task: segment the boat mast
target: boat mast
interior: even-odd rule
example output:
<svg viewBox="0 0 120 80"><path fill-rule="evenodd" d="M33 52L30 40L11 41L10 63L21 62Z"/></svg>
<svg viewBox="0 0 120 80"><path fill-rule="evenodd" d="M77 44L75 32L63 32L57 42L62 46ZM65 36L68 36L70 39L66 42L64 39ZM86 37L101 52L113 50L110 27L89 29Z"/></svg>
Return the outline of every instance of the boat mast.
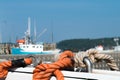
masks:
<svg viewBox="0 0 120 80"><path fill-rule="evenodd" d="M0 26L0 43L2 43L2 33L1 32L2 28Z"/></svg>
<svg viewBox="0 0 120 80"><path fill-rule="evenodd" d="M31 21L29 16L28 21L28 34L30 37L30 31Z"/></svg>
<svg viewBox="0 0 120 80"><path fill-rule="evenodd" d="M51 38L53 44L53 21L51 21Z"/></svg>
<svg viewBox="0 0 120 80"><path fill-rule="evenodd" d="M30 35L30 31L31 21L29 16L28 19L28 28L26 32L25 33L25 44L30 44L31 42Z"/></svg>
<svg viewBox="0 0 120 80"><path fill-rule="evenodd" d="M36 43L36 23L34 19L34 43Z"/></svg>
<svg viewBox="0 0 120 80"><path fill-rule="evenodd" d="M0 32L0 43L2 43L2 36Z"/></svg>

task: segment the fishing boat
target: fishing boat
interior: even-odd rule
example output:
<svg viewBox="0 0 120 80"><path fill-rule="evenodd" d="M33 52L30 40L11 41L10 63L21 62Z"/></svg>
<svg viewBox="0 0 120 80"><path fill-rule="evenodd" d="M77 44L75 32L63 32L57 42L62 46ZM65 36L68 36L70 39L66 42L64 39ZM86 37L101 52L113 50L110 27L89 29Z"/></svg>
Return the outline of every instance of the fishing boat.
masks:
<svg viewBox="0 0 120 80"><path fill-rule="evenodd" d="M31 26L30 22L30 18L28 18L28 28L26 32L25 31L25 35L24 39L17 40L18 47L17 45L17 47L13 47L11 50L11 54L48 54L53 52L53 50L46 50L42 49L44 48L43 42L38 43L34 43L31 39L30 32L30 24Z"/></svg>
<svg viewBox="0 0 120 80"><path fill-rule="evenodd" d="M43 44L19 44L19 47L12 48L11 53L14 54L48 54L54 52L52 50L46 51L43 50Z"/></svg>

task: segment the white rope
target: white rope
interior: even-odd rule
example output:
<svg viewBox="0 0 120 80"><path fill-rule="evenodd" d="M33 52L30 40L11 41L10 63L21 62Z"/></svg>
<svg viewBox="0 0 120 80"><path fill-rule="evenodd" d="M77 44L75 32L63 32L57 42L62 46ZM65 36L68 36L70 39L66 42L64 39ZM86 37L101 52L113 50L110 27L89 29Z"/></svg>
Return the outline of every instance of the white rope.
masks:
<svg viewBox="0 0 120 80"><path fill-rule="evenodd" d="M83 67L87 66L83 63L83 58L85 57L87 57L92 61L90 62L95 63L99 61L104 60L108 66L109 66L111 70L119 70L119 69L116 64L114 59L112 59L114 58L109 55L98 53L100 52L94 49L90 49L84 52L80 52L75 55L74 59L75 63L75 67Z"/></svg>

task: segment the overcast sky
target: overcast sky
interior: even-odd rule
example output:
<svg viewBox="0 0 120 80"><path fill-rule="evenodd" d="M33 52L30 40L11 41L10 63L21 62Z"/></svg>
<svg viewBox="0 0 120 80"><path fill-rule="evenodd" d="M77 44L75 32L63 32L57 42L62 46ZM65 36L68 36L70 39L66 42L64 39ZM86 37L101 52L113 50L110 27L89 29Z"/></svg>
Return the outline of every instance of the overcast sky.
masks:
<svg viewBox="0 0 120 80"><path fill-rule="evenodd" d="M34 34L34 21L36 22L37 34L37 36L41 35L37 40L38 42L42 41L43 42L51 42L52 40L52 32L53 34L53 40L54 42L58 42L62 40L71 39L90 38L95 38L114 37L120 37L120 0L0 0L0 37L2 40L2 42L6 42L8 41L15 42L16 38L19 39L24 37L24 34L27 29L28 17L32 18L31 19L31 35L33 38ZM47 29L43 34L41 33L46 29Z"/></svg>

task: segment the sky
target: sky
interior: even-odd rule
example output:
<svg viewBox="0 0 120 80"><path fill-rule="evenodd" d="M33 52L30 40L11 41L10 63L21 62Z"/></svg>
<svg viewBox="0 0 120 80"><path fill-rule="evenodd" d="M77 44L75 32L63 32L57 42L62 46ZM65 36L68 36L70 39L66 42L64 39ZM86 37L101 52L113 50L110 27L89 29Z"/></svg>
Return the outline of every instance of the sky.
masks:
<svg viewBox="0 0 120 80"><path fill-rule="evenodd" d="M0 0L0 41L2 42L6 42L10 41L15 43L16 39L20 39L24 37L24 34L27 29L28 21L28 17L30 17L31 21L31 35L33 38L34 34L34 26L36 26L36 30L37 38L38 36L37 42L58 42L63 40L72 39L91 38L96 38L115 37L120 37L120 0ZM42 32L45 30L46 30L44 33ZM53 39L52 37L53 34Z"/></svg>

